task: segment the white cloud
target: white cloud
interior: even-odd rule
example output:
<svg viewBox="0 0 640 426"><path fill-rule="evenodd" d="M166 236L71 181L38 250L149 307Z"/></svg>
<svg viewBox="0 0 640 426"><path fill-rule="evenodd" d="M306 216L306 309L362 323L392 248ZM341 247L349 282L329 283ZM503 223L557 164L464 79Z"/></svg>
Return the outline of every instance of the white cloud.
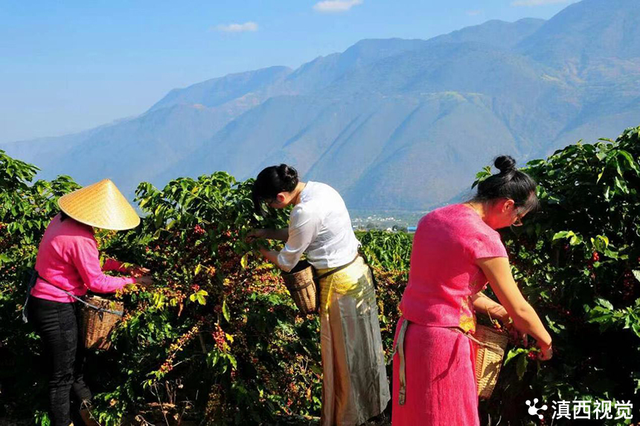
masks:
<svg viewBox="0 0 640 426"><path fill-rule="evenodd" d="M313 7L313 9L318 12L325 13L334 13L345 12L349 10L354 6L362 4L364 0L326 0L316 3Z"/></svg>
<svg viewBox="0 0 640 426"><path fill-rule="evenodd" d="M477 16L483 13L482 12L481 10L468 10L467 12L466 10L466 15L471 16Z"/></svg>
<svg viewBox="0 0 640 426"><path fill-rule="evenodd" d="M222 32L253 32L258 30L258 25L254 22L248 22L240 24L235 23L224 25L218 25L215 29Z"/></svg>
<svg viewBox="0 0 640 426"><path fill-rule="evenodd" d="M527 6L531 7L536 6L540 6L552 4L565 3L571 1L569 0L516 0L511 3L512 6Z"/></svg>

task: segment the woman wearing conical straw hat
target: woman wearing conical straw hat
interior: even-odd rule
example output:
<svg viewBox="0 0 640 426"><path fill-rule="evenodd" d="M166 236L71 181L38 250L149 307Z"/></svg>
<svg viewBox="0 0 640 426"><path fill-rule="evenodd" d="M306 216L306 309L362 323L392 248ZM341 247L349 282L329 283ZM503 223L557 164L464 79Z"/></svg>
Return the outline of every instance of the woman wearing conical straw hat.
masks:
<svg viewBox="0 0 640 426"><path fill-rule="evenodd" d="M145 286L151 285L151 278L146 275L149 271L141 267L126 268L119 262L109 258L101 268L93 227L111 230L126 230L136 227L140 222L138 215L111 180L106 179L61 197L58 202L61 212L52 219L45 232L39 247L35 268L37 278L29 293L27 304L29 321L33 323L43 342L49 378L49 414L52 426L69 426L78 413L86 424L93 424L88 408L92 394L83 379L83 339L79 337L79 303L75 298L83 296L90 290L97 293L113 293L127 285L138 283ZM109 269L133 275L129 277L112 277L104 274ZM71 410L71 394L81 406L80 412Z"/></svg>

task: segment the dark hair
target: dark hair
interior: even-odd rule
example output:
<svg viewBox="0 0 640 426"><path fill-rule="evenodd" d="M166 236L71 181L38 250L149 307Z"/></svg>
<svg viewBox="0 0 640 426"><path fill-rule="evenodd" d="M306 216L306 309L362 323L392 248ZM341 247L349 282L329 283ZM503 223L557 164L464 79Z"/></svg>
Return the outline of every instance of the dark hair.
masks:
<svg viewBox="0 0 640 426"><path fill-rule="evenodd" d="M63 211L61 211L60 214L60 221L62 222L69 218L69 216Z"/></svg>
<svg viewBox="0 0 640 426"><path fill-rule="evenodd" d="M530 212L534 212L539 209L539 202L535 192L537 184L530 176L515 167L516 161L510 156L500 156L495 159L494 165L500 172L492 175L479 183L476 196L471 200L475 202L489 202L504 198L512 199L515 203L515 207L524 207L525 211Z"/></svg>
<svg viewBox="0 0 640 426"><path fill-rule="evenodd" d="M274 199L281 192L290 192L294 190L299 182L298 174L296 169L285 164L281 164L278 166L273 166L265 168L259 173L253 185L252 192L252 198L256 212L261 215L265 214L262 204L265 200Z"/></svg>

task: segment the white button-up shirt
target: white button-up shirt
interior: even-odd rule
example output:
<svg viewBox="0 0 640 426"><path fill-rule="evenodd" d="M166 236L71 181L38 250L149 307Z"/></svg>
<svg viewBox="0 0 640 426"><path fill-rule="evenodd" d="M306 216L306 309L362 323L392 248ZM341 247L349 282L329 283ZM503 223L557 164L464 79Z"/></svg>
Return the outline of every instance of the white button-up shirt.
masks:
<svg viewBox="0 0 640 426"><path fill-rule="evenodd" d="M283 270L290 271L299 261L303 253L307 253L307 260L317 269L331 268L341 266L348 263L354 259L357 253L359 243L353 231L349 214L342 198L338 192L328 185L316 182L308 182L300 195L300 202L292 209L288 231L289 236L285 246L278 255L278 263Z"/></svg>

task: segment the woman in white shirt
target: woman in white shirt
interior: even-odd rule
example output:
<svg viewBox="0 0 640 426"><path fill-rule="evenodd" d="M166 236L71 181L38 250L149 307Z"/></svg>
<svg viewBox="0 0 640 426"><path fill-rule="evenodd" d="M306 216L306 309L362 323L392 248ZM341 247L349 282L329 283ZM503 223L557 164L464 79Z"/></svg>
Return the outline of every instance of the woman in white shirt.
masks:
<svg viewBox="0 0 640 426"><path fill-rule="evenodd" d="M281 251L260 250L264 257L286 272L292 270L304 253L308 262L322 275L335 269L337 271L320 280L321 347L323 372L323 391L322 426L338 425L342 426L359 425L382 412L390 399L372 275L370 269L358 254L359 243L354 234L347 209L339 193L326 184L315 182L300 182L295 168L283 164L264 169L258 176L253 187L253 200L257 211L263 213L263 204L280 209L293 205L288 229L258 229L251 234L256 237L286 241L285 247Z"/></svg>

